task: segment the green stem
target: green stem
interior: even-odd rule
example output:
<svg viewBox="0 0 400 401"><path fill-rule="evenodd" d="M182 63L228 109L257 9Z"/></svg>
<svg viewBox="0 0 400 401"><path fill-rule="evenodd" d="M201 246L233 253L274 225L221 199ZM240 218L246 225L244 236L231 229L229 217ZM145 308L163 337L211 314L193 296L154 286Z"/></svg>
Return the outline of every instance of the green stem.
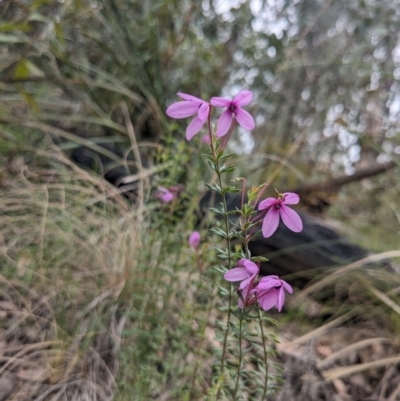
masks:
<svg viewBox="0 0 400 401"><path fill-rule="evenodd" d="M266 397L267 392L268 388L268 356L267 352L265 339L262 321L260 310L259 308L258 310L258 314L260 326L260 328L262 336L263 347L264 355L265 373L264 384L263 395L261 399L263 401Z"/></svg>
<svg viewBox="0 0 400 401"><path fill-rule="evenodd" d="M225 362L225 358L227 346L227 342L229 331L229 324L231 315L232 301L232 284L230 284L229 289L229 302L226 328L224 336L223 349L221 359L221 364L220 371L222 376L224 372ZM224 210L225 230L227 234L227 239L226 237L228 252L228 270L232 269L231 268L231 261L232 257L231 252L231 246L229 234L229 221L227 213L228 212L225 194L221 194L223 202ZM222 190L222 180L221 175L218 170L217 174L220 187ZM219 395L219 390L217 394L217 400ZM218 161L215 161L216 165L218 165Z"/></svg>
<svg viewBox="0 0 400 401"><path fill-rule="evenodd" d="M244 307L243 307L239 320L239 337L238 335L239 356L237 372L236 379L234 394L234 401L236 401L237 397L237 393L239 386L240 375L242 362L243 353L242 348L242 327L244 311Z"/></svg>
<svg viewBox="0 0 400 401"><path fill-rule="evenodd" d="M226 329L224 336L223 347L221 359L220 372L221 377L223 377L225 366L225 358L226 354L229 330L229 324L231 316L232 300L232 284L230 284L229 289L229 300ZM228 212L227 207L226 197L223 192L221 195L224 209L224 214L225 230L227 234L227 238L226 239L227 243L228 255L228 270L232 269L231 268L231 262L232 258L231 249L231 243L229 235L229 219L227 213ZM211 150L215 167L216 172L218 177L218 183L221 189L223 189L223 184L221 174L219 168L219 162L217 158L212 135L211 124L211 109L208 118L208 128L211 141ZM217 400L219 397L221 387L219 387L217 391L216 398Z"/></svg>

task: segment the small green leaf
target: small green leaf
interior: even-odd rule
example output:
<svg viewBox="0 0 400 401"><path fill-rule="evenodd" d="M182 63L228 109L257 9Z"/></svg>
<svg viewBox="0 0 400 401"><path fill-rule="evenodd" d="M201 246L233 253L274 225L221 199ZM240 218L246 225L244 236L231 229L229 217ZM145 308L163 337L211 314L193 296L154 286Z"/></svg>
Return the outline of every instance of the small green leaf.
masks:
<svg viewBox="0 0 400 401"><path fill-rule="evenodd" d="M212 267L218 272L224 274L227 270L227 268L223 266L219 265L216 265Z"/></svg>
<svg viewBox="0 0 400 401"><path fill-rule="evenodd" d="M221 194L221 188L217 183L211 184L206 183L205 185L211 190L215 191Z"/></svg>
<svg viewBox="0 0 400 401"><path fill-rule="evenodd" d="M211 208L207 208L214 213L223 215L227 215L226 214L225 212L220 210L220 209L209 207Z"/></svg>
<svg viewBox="0 0 400 401"><path fill-rule="evenodd" d="M206 154L204 153L201 155L207 158L211 161L214 162L214 160L212 154Z"/></svg>
<svg viewBox="0 0 400 401"><path fill-rule="evenodd" d="M228 158L234 155L234 153L230 153L228 154L227 154L221 157L219 160L220 161L226 160Z"/></svg>
<svg viewBox="0 0 400 401"><path fill-rule="evenodd" d="M251 258L252 261L257 262L267 262L270 260L262 256L258 256L256 257Z"/></svg>
<svg viewBox="0 0 400 401"><path fill-rule="evenodd" d="M224 287L220 286L219 287L218 286L220 295L229 295L229 291Z"/></svg>
<svg viewBox="0 0 400 401"><path fill-rule="evenodd" d="M214 161L208 160L208 163L211 169L215 171L218 171L218 167L212 162Z"/></svg>
<svg viewBox="0 0 400 401"><path fill-rule="evenodd" d="M226 167L221 168L220 172L223 173L229 173L234 171L235 170L235 166L234 164Z"/></svg>
<svg viewBox="0 0 400 401"><path fill-rule="evenodd" d="M239 331L235 324L233 322L229 322L229 326L236 336L239 337Z"/></svg>
<svg viewBox="0 0 400 401"><path fill-rule="evenodd" d="M228 234L223 230L219 228L215 227L214 227L210 229L210 231L219 236L224 237L222 238L227 238L228 236Z"/></svg>

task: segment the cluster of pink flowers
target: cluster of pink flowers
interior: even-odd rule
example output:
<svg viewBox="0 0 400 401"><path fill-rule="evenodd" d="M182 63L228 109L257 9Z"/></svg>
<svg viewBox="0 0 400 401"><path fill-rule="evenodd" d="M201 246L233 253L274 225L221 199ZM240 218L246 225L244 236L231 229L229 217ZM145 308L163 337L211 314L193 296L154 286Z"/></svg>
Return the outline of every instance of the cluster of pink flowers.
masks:
<svg viewBox="0 0 400 401"><path fill-rule="evenodd" d="M215 137L218 139L228 135L219 149L223 149L232 132L235 121L245 130L254 130L255 124L253 117L242 107L247 105L251 102L253 95L250 90L243 90L232 99L213 96L209 102L188 94L178 93L182 100L169 106L166 111L167 115L176 119L180 119L195 116L186 128L186 139L190 141L202 128L208 120L210 130L211 107L224 108L216 123ZM240 291L239 306L241 308L251 305L257 302L262 310L268 310L275 306L281 312L285 297L285 291L292 293L292 287L277 276L266 276L257 281L260 270L257 264L248 259L240 259L237 266L224 274L225 280L232 282L241 282L237 290ZM287 192L282 194L278 193L277 198L268 198L259 203L258 208L261 213L258 218L260 221L263 214L262 233L265 238L271 237L278 227L280 219L291 231L300 232L303 226L300 216L288 206L298 204L300 199L298 194ZM176 195L171 189L159 188L156 196L164 202L170 202ZM199 245L200 239L199 233L193 232L189 240L190 246L196 249ZM202 136L202 141L213 148L212 133Z"/></svg>
<svg viewBox="0 0 400 401"><path fill-rule="evenodd" d="M248 259L239 259L237 267L230 270L224 274L224 279L230 282L241 282L238 288L241 294L238 303L239 308L249 306L257 302L262 309L266 311L275 306L279 312L282 310L285 298L285 290L291 294L293 291L291 286L277 276L273 275L263 277L257 284L257 278L259 274L260 270L259 266L255 263Z"/></svg>
<svg viewBox="0 0 400 401"><path fill-rule="evenodd" d="M231 126L234 119L244 128L248 130L254 129L255 125L253 117L241 107L248 105L252 99L252 92L247 90L242 91L232 99L217 97L212 97L209 103L203 100L188 94L180 93L177 94L184 100L173 104L167 108L166 113L170 118L181 119L196 115L186 129L186 139L189 141L199 132L210 115L211 105L218 108L224 108L226 109L219 118L217 122L216 138L221 138L227 134Z"/></svg>

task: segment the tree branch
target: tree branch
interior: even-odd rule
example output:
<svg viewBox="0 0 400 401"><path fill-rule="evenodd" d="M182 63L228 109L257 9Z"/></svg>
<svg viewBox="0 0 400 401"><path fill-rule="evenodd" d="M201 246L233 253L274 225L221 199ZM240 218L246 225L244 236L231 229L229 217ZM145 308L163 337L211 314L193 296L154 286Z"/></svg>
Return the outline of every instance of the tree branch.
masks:
<svg viewBox="0 0 400 401"><path fill-rule="evenodd" d="M312 192L321 191L337 191L343 186L352 182L375 176L384 172L391 169L397 165L399 165L399 163L395 161L391 161L389 162L376 164L367 168L358 170L354 174L350 175L343 175L339 177L317 182L311 183L303 184L291 190L293 192L300 194L298 195L305 194L309 195L311 191Z"/></svg>

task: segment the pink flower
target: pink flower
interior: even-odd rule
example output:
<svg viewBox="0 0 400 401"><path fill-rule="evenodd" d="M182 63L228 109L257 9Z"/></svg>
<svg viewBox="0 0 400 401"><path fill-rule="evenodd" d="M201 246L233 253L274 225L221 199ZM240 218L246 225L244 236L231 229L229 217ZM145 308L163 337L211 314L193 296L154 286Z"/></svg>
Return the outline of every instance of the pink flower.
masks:
<svg viewBox="0 0 400 401"><path fill-rule="evenodd" d="M285 300L285 296L284 289L291 294L293 292L292 288L289 284L282 280L278 276L272 275L262 278L256 287L253 292L257 294L257 300L261 308L266 311L270 309L275 305L280 313L283 306Z"/></svg>
<svg viewBox="0 0 400 401"><path fill-rule="evenodd" d="M220 108L226 108L218 120L216 136L219 138L227 134L232 123L233 118L235 117L238 123L247 130L252 130L256 126L253 117L246 111L241 108L241 107L249 104L252 99L252 92L248 90L243 90L231 100L226 98L214 97L209 102L214 106Z"/></svg>
<svg viewBox="0 0 400 401"><path fill-rule="evenodd" d="M240 259L238 262L238 267L234 268L230 270L224 274L224 279L230 282L236 282L241 281L239 288L242 292L242 296L245 301L245 304L247 304L248 298L252 289L254 281L258 275L260 270L256 264L250 260L246 259ZM243 302L239 297L239 308L243 308Z"/></svg>
<svg viewBox="0 0 400 401"><path fill-rule="evenodd" d="M197 114L197 115L190 123L186 130L186 138L189 142L195 134L199 132L203 125L207 120L209 113L210 109L210 105L206 102L194 96L182 93L177 94L184 100L173 104L167 108L166 113L169 117L177 119L182 119Z"/></svg>
<svg viewBox="0 0 400 401"><path fill-rule="evenodd" d="M176 194L175 194L169 190L163 187L158 187L157 191L155 192L154 196L159 199L163 201L161 202L167 203L171 202L176 196Z"/></svg>
<svg viewBox="0 0 400 401"><path fill-rule="evenodd" d="M189 239L189 245L194 248L196 249L199 247L200 241L200 233L196 231L195 231L191 233Z"/></svg>
<svg viewBox="0 0 400 401"><path fill-rule="evenodd" d="M262 210L270 208L263 220L262 231L264 237L267 238L271 236L276 230L279 224L279 217L281 217L284 224L291 230L295 232L299 232L302 230L303 226L300 216L293 210L285 205L290 204L298 204L300 199L298 195L294 193L286 193L282 194L278 194L278 198L268 198L261 202L258 207L258 210Z"/></svg>

